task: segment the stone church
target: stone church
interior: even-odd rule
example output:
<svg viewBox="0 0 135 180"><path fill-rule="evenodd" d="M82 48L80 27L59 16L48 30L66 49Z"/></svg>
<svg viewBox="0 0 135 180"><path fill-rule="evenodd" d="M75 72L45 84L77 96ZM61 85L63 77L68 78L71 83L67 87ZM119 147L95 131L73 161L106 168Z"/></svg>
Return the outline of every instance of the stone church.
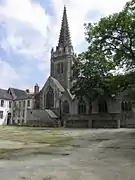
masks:
<svg viewBox="0 0 135 180"><path fill-rule="evenodd" d="M44 86L41 91L41 98L40 100L42 109L50 109L52 110L60 116L62 124L70 126L70 124L73 126L75 120L77 124L81 126L86 126L88 125L89 109L89 103L86 98L81 98L79 99L74 97L70 92L70 90L72 86L71 78L72 74L72 66L75 60L75 56L73 47L71 42L70 33L68 25L67 13L66 12L66 7L64 7L64 11L63 14L61 27L58 44L54 50L52 47L51 54L50 66L51 65L50 71L50 75Z"/></svg>
<svg viewBox="0 0 135 180"><path fill-rule="evenodd" d="M94 102L90 102L86 97L77 97L71 94L70 90L72 86L72 83L70 79L72 75L72 66L75 60L75 56L73 47L71 41L67 15L66 8L65 6L63 14L61 27L58 44L54 50L53 47L51 51L50 68L50 75L48 79L42 89L40 93L40 105L41 109L46 110L44 109L49 109L55 113L60 118L61 124L67 127L118 127L116 128L123 127L131 127L135 126L134 113L134 109L131 105L131 101L126 97L125 93L120 95L120 96L115 98L115 100L108 100L102 99L97 98Z"/></svg>

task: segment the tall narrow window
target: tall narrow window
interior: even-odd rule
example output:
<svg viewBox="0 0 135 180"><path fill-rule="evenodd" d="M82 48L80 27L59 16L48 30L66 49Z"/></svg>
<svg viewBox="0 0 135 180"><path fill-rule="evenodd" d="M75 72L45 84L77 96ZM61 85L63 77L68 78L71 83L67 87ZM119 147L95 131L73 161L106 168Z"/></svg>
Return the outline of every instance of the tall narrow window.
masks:
<svg viewBox="0 0 135 180"><path fill-rule="evenodd" d="M15 100L14 102L14 108L16 108L16 105L17 107Z"/></svg>
<svg viewBox="0 0 135 180"><path fill-rule="evenodd" d="M12 106L12 102L10 100L9 102L9 108L13 107Z"/></svg>
<svg viewBox="0 0 135 180"><path fill-rule="evenodd" d="M1 100L1 107L4 107L4 100Z"/></svg>
<svg viewBox="0 0 135 180"><path fill-rule="evenodd" d="M23 114L22 114L24 118L25 114L25 110L23 108Z"/></svg>
<svg viewBox="0 0 135 180"><path fill-rule="evenodd" d="M63 63L61 63L61 73L63 73Z"/></svg>
<svg viewBox="0 0 135 180"><path fill-rule="evenodd" d="M18 117L20 117L20 113L21 113L20 109L18 109Z"/></svg>
<svg viewBox="0 0 135 180"><path fill-rule="evenodd" d="M64 72L63 63L58 63L57 66L57 72L58 74L62 74Z"/></svg>
<svg viewBox="0 0 135 180"><path fill-rule="evenodd" d="M16 113L14 109L13 111L13 117L17 116L16 115Z"/></svg>
<svg viewBox="0 0 135 180"><path fill-rule="evenodd" d="M60 63L58 63L57 66L57 73L60 74Z"/></svg>
<svg viewBox="0 0 135 180"><path fill-rule="evenodd" d="M103 98L102 100L100 100L98 105L99 107L99 112L103 113L107 113L108 112L108 108L107 103Z"/></svg>
<svg viewBox="0 0 135 180"><path fill-rule="evenodd" d="M121 107L122 111L131 111L132 109L132 103L129 101L122 101L121 103Z"/></svg>
<svg viewBox="0 0 135 180"><path fill-rule="evenodd" d="M19 106L21 109L21 101L19 101Z"/></svg>
<svg viewBox="0 0 135 180"><path fill-rule="evenodd" d="M27 107L30 107L30 100L27 100Z"/></svg>
<svg viewBox="0 0 135 180"><path fill-rule="evenodd" d="M25 101L23 101L23 106L25 109Z"/></svg>
<svg viewBox="0 0 135 180"><path fill-rule="evenodd" d="M66 99L63 103L63 112L64 114L68 114L69 112L69 104L67 100Z"/></svg>
<svg viewBox="0 0 135 180"><path fill-rule="evenodd" d="M0 119L3 119L3 111L0 111Z"/></svg>
<svg viewBox="0 0 135 180"><path fill-rule="evenodd" d="M86 105L83 99L82 98L79 100L78 107L78 113L81 114L86 114Z"/></svg>
<svg viewBox="0 0 135 180"><path fill-rule="evenodd" d="M54 106L54 93L52 88L50 86L46 95L46 108L49 109L53 108Z"/></svg>

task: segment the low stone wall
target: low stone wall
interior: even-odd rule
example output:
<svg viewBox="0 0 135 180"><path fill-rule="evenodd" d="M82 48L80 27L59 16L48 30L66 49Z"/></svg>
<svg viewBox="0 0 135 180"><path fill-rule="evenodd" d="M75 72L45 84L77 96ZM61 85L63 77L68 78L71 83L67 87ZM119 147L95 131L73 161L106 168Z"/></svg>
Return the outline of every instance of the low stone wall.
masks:
<svg viewBox="0 0 135 180"><path fill-rule="evenodd" d="M117 120L109 120L111 121L107 120L101 120L103 121L99 120L93 120L92 123L92 128L117 128L118 126Z"/></svg>
<svg viewBox="0 0 135 180"><path fill-rule="evenodd" d="M64 122L64 127L71 128L88 128L89 121L90 117L89 115L67 115L62 117Z"/></svg>
<svg viewBox="0 0 135 180"><path fill-rule="evenodd" d="M96 114L92 114L91 119L91 127L94 128L120 128L120 113L109 113L101 114L103 113L100 113Z"/></svg>
<svg viewBox="0 0 135 180"><path fill-rule="evenodd" d="M70 121L66 121L66 123L65 127L70 128L88 128L88 120L68 120Z"/></svg>
<svg viewBox="0 0 135 180"><path fill-rule="evenodd" d="M51 127L52 125L44 121L38 120L28 120L26 124L26 126L37 127Z"/></svg>
<svg viewBox="0 0 135 180"><path fill-rule="evenodd" d="M26 124L27 126L42 127L53 127L57 126L57 122L58 120L54 118L51 118L48 113L47 111L43 110L29 110L27 113L27 119Z"/></svg>

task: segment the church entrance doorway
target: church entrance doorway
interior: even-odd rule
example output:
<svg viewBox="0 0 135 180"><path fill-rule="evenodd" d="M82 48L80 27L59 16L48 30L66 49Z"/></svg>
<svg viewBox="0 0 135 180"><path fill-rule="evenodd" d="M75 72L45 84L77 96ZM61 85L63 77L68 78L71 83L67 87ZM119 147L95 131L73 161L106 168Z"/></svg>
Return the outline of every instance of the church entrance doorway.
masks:
<svg viewBox="0 0 135 180"><path fill-rule="evenodd" d="M11 124L11 113L8 113L7 120L7 125Z"/></svg>

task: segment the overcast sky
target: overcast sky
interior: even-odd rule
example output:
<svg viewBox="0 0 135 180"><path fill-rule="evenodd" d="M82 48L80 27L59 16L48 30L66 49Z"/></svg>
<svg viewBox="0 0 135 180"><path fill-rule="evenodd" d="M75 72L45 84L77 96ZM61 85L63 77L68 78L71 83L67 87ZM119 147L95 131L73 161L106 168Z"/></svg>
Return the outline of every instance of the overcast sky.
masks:
<svg viewBox="0 0 135 180"><path fill-rule="evenodd" d="M96 22L102 17L121 10L125 4L126 0L0 0L0 88L4 88L13 87L26 89L27 88L32 88L36 82L42 87L46 80L49 75L50 61L50 52L51 48L57 46L60 28L63 11L64 4L66 5L70 31L73 45L76 53L83 51L87 48L84 35L84 28L83 24L89 22Z"/></svg>

